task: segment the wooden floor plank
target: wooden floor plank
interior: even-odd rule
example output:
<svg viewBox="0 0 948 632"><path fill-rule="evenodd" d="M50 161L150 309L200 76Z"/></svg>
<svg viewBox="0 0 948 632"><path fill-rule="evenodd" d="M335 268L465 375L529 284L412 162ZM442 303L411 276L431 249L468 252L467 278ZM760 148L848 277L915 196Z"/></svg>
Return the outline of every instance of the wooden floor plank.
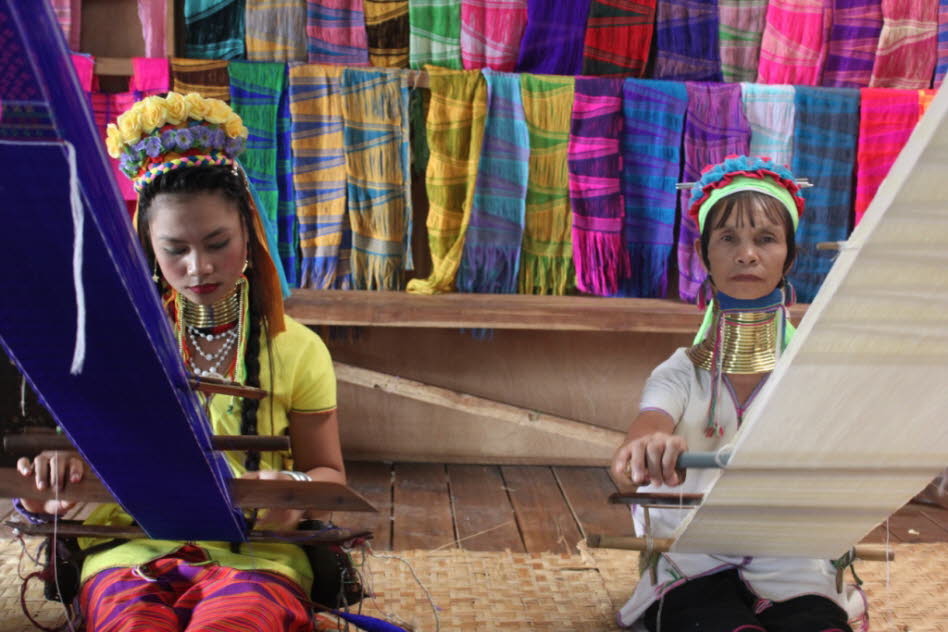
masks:
<svg viewBox="0 0 948 632"><path fill-rule="evenodd" d="M945 541L948 541L948 509L929 505L919 505L920 512L938 525L945 533Z"/></svg>
<svg viewBox="0 0 948 632"><path fill-rule="evenodd" d="M372 548L376 550L391 550L392 538L392 465L378 462L346 462L346 469L348 485L367 498L370 503L378 509L378 513L346 512L333 512L331 519L337 526L353 529L367 529L373 532Z"/></svg>
<svg viewBox="0 0 948 632"><path fill-rule="evenodd" d="M915 543L946 542L946 533L943 528L924 514L921 505L910 503L900 509L890 517L888 522L890 530L902 542Z"/></svg>
<svg viewBox="0 0 948 632"><path fill-rule="evenodd" d="M614 536L631 536L635 535L630 513L627 506L608 504L609 495L616 492L617 488L605 469L600 467L555 467L553 470L567 501L579 523L580 530L585 538L590 533Z"/></svg>
<svg viewBox="0 0 948 632"><path fill-rule="evenodd" d="M524 552L525 548L517 527L516 519L499 468L495 466L463 465L451 465L447 467L455 523L461 548L474 551L503 551Z"/></svg>
<svg viewBox="0 0 948 632"><path fill-rule="evenodd" d="M886 542L893 544L900 542L899 538L890 530L887 538L886 535L886 525L884 523L877 526L864 537L861 541L862 543L871 544L885 544Z"/></svg>
<svg viewBox="0 0 948 632"><path fill-rule="evenodd" d="M518 523L525 547L529 553L545 552L574 553L576 544L581 538L580 532L550 468L545 466L532 466L512 467L504 466L501 470L517 516Z"/></svg>
<svg viewBox="0 0 948 632"><path fill-rule="evenodd" d="M443 464L398 464L394 468L393 550L432 549L451 546L456 538L453 524L446 469Z"/></svg>

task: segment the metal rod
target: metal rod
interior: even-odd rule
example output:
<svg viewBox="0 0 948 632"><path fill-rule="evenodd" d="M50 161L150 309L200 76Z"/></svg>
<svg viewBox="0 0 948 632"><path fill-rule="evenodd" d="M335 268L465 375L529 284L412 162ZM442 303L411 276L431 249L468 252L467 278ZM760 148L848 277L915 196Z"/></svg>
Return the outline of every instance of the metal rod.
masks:
<svg viewBox="0 0 948 632"><path fill-rule="evenodd" d="M727 466L731 457L730 450L723 449L717 452L686 452L681 454L678 458L675 466L679 469L712 469L723 468Z"/></svg>
<svg viewBox="0 0 948 632"><path fill-rule="evenodd" d="M3 439L3 448L5 452L19 456L37 454L45 450L73 450L74 447L67 436L50 433L26 433L28 434L5 435ZM290 439L286 436L255 436L233 435L218 435L211 437L211 445L214 450L223 451L244 451L248 450L265 451L281 451L290 449Z"/></svg>

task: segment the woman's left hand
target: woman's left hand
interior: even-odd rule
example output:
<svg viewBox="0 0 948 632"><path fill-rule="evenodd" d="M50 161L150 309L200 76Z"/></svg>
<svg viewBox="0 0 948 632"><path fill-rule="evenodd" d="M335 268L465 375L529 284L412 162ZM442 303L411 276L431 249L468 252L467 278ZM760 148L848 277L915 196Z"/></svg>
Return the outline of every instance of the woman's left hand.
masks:
<svg viewBox="0 0 948 632"><path fill-rule="evenodd" d="M255 525L255 529L266 530L296 530L306 510L297 509L265 508L259 512ZM288 475L276 470L262 470L245 473L241 478L245 479L268 480L295 480Z"/></svg>

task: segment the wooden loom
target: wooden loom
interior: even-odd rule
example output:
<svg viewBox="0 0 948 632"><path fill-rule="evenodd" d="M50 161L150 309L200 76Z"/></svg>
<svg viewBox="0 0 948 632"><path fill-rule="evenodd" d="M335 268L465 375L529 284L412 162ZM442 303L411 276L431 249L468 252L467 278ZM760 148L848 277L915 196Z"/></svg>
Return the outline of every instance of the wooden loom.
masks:
<svg viewBox="0 0 948 632"><path fill-rule="evenodd" d="M948 426L942 418L948 407L948 177L948 91L941 89L915 129L858 227L840 248L839 255L786 352L750 408L723 469L707 493L687 500L696 505L671 540L651 543L653 549L681 552L838 558L928 484L948 463ZM645 548L644 543L592 538L592 545ZM643 501L675 506L681 501L676 497ZM867 546L866 558L887 557Z"/></svg>
<svg viewBox="0 0 948 632"><path fill-rule="evenodd" d="M231 384L210 384L187 376L107 163L85 95L81 93L60 28L48 4L22 0L0 0L0 33L5 61L0 68L0 193L4 200L4 228L0 235L0 341L95 475L57 494L60 499L86 501L118 501L141 527L123 531L119 536L187 540L286 540L289 535L249 532L240 509L250 507L289 507L328 510L375 511L363 497L344 485L320 482L233 480L220 450L245 449L238 438L211 437L210 425L195 390L258 398L263 392ZM57 497L56 490L36 491L31 481L10 470L0 472L0 496ZM295 541L344 541L363 534L339 528L330 532L296 533ZM90 529L59 524L58 533L117 535L103 527ZM261 437L250 439L255 449L287 449L287 443ZM54 440L33 448L55 448Z"/></svg>

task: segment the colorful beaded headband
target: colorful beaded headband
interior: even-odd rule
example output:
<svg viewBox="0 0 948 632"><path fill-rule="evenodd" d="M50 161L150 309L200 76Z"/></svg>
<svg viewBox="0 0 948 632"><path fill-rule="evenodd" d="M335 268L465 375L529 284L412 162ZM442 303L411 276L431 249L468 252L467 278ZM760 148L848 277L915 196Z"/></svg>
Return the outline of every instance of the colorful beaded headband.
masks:
<svg viewBox="0 0 948 632"><path fill-rule="evenodd" d="M108 124L106 144L110 156L119 159L119 167L133 182L137 193L160 175L179 168L204 165L235 165L236 157L244 150L248 132L241 119L225 102L217 99L204 98L194 92L185 96L171 92L166 97L150 96L136 103L118 118L115 124Z"/></svg>

